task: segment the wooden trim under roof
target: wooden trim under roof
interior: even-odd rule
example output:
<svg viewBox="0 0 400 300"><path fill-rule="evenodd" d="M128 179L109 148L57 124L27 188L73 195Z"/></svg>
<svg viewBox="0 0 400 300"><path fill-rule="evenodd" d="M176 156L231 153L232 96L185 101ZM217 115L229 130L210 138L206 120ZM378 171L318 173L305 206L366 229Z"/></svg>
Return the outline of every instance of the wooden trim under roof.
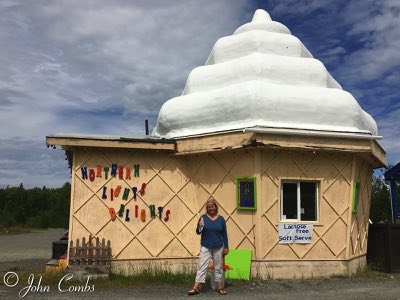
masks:
<svg viewBox="0 0 400 300"><path fill-rule="evenodd" d="M167 151L177 155L186 155L237 149L246 148L274 148L315 151L324 151L347 152L357 154L368 160L376 168L381 167L386 165L386 153L376 140L370 139L345 138L337 137L326 137L295 135L285 135L238 131L236 132L222 133L211 135L198 136L181 139L128 138L124 137L102 136L67 136L63 135L46 137L46 143L49 145L59 145L64 149L70 149L76 147L95 147L158 150Z"/></svg>
<svg viewBox="0 0 400 300"><path fill-rule="evenodd" d="M59 135L61 136L54 135L56 136L46 136L46 145L58 145L65 149L76 147L96 147L115 148L138 149L158 150L169 151L174 152L176 147L176 141L172 140L164 139L140 138L119 137L94 135L92 136L72 136L74 135L69 136Z"/></svg>
<svg viewBox="0 0 400 300"><path fill-rule="evenodd" d="M263 148L277 148L299 150L322 151L337 151L355 153L359 154L368 159L374 167L380 167L386 165L386 154L382 147L374 140L351 138L306 136L288 135L266 134L247 132L233 132L224 134L199 136L185 139L177 140L177 148L176 155L184 155L200 153L252 147Z"/></svg>

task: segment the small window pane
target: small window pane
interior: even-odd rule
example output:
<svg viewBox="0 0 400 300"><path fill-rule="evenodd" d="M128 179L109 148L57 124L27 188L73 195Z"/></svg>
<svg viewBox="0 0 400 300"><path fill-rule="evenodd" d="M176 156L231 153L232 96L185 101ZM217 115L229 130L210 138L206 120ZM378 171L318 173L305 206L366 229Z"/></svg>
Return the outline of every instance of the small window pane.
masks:
<svg viewBox="0 0 400 300"><path fill-rule="evenodd" d="M301 216L301 220L304 221L316 221L317 212L316 211L316 182L300 182L300 198Z"/></svg>
<svg viewBox="0 0 400 300"><path fill-rule="evenodd" d="M283 215L282 218L285 219L297 219L297 183L283 183L282 187L283 189L283 204L282 202L283 212L282 210Z"/></svg>

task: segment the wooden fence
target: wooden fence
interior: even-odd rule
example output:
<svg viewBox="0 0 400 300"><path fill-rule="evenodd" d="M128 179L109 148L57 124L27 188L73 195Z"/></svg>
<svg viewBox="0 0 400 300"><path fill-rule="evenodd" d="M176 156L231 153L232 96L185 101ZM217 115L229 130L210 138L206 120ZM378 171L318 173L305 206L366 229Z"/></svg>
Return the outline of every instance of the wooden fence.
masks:
<svg viewBox="0 0 400 300"><path fill-rule="evenodd" d="M86 266L91 265L102 266L100 265L108 266L110 265L111 255L111 247L109 239L106 244L104 237L101 243L98 237L96 239L90 235L88 244L83 236L81 244L78 238L76 241L76 245L74 246L72 241L70 241L69 254L69 265L79 265ZM92 243L95 239L95 245Z"/></svg>
<svg viewBox="0 0 400 300"><path fill-rule="evenodd" d="M368 240L367 253L367 258L368 264L380 270L388 273L395 272L400 272L400 224L369 224Z"/></svg>

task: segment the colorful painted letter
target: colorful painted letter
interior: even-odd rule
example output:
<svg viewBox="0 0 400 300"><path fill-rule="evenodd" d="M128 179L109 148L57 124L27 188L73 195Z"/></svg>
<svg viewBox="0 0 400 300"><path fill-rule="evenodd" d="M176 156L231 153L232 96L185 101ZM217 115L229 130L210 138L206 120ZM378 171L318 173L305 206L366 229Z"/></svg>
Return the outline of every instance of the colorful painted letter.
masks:
<svg viewBox="0 0 400 300"><path fill-rule="evenodd" d="M125 210L125 205L121 204L120 207L120 208L118 212L119 217L123 217L123 214Z"/></svg>
<svg viewBox="0 0 400 300"><path fill-rule="evenodd" d="M97 165L96 170L96 177L102 177L102 169L101 165Z"/></svg>
<svg viewBox="0 0 400 300"><path fill-rule="evenodd" d="M146 221L146 213L144 209L142 209L141 212L141 221L144 222Z"/></svg>
<svg viewBox="0 0 400 300"><path fill-rule="evenodd" d="M130 167L126 167L126 172L125 179L129 179L127 180L131 179L131 168Z"/></svg>
<svg viewBox="0 0 400 300"><path fill-rule="evenodd" d="M150 217L153 218L155 217L155 205L151 205L149 206L150 210Z"/></svg>
<svg viewBox="0 0 400 300"><path fill-rule="evenodd" d="M111 218L112 221L115 221L116 217L116 213L114 208L109 208L109 211Z"/></svg>
<svg viewBox="0 0 400 300"><path fill-rule="evenodd" d="M118 169L118 173L119 179L123 179L123 166L119 166Z"/></svg>
<svg viewBox="0 0 400 300"><path fill-rule="evenodd" d="M88 167L82 167L81 170L82 175L82 179L88 179L87 168Z"/></svg>
<svg viewBox="0 0 400 300"><path fill-rule="evenodd" d="M141 190L139 191L141 196L143 196L145 194L146 184L147 183L142 183Z"/></svg>
<svg viewBox="0 0 400 300"><path fill-rule="evenodd" d="M165 215L164 221L167 222L169 220L170 210L167 210L166 213L166 217Z"/></svg>
<svg viewBox="0 0 400 300"><path fill-rule="evenodd" d="M118 185L115 190L114 192L114 196L117 197L119 196L121 189L121 185Z"/></svg>
<svg viewBox="0 0 400 300"><path fill-rule="evenodd" d="M158 212L159 218L161 221L162 217L163 207L158 207Z"/></svg>
<svg viewBox="0 0 400 300"><path fill-rule="evenodd" d="M129 213L129 209L126 210L125 221L128 222L130 221Z"/></svg>
<svg viewBox="0 0 400 300"><path fill-rule="evenodd" d="M135 164L134 167L134 177L139 177L139 164Z"/></svg>
<svg viewBox="0 0 400 300"><path fill-rule="evenodd" d="M108 179L109 167L104 167L105 177L105 179Z"/></svg>
<svg viewBox="0 0 400 300"><path fill-rule="evenodd" d="M92 183L95 179L95 170L91 168L89 171L89 178Z"/></svg>
<svg viewBox="0 0 400 300"><path fill-rule="evenodd" d="M111 169L111 176L115 177L117 172L117 164L112 164Z"/></svg>
<svg viewBox="0 0 400 300"><path fill-rule="evenodd" d="M129 188L125 188L124 190L122 199L124 200L128 200L128 198L130 190Z"/></svg>

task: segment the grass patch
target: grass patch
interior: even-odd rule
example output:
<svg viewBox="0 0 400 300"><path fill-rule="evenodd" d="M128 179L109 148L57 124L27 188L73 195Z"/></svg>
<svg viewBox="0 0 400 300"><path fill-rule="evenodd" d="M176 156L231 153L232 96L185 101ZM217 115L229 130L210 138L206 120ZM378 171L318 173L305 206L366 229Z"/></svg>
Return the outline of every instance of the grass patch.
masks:
<svg viewBox="0 0 400 300"><path fill-rule="evenodd" d="M346 273L336 273L338 274L334 273L336 274L332 274L327 277L322 277L320 278L327 279L336 279L334 278L340 279L347 278L350 276Z"/></svg>
<svg viewBox="0 0 400 300"><path fill-rule="evenodd" d="M383 279L387 279L387 278L400 280L400 273L388 273L382 272L382 270L374 265L368 264L358 269L356 274L352 276L355 277L362 277L366 278Z"/></svg>
<svg viewBox="0 0 400 300"><path fill-rule="evenodd" d="M356 274L355 274L351 277L382 277L382 275L386 275L386 274L379 271L375 266L366 264L366 265L363 266L358 268Z"/></svg>
<svg viewBox="0 0 400 300"><path fill-rule="evenodd" d="M117 274L112 274L107 278L102 278L94 279L97 284L102 287L113 287L117 286L122 287L122 286L139 285L145 286L148 285L171 284L180 284L185 285L189 283L193 283L195 277L195 273L187 272L181 272L175 273L167 269L150 268L148 269L140 270L133 275L129 275L129 276Z"/></svg>
<svg viewBox="0 0 400 300"><path fill-rule="evenodd" d="M344 274L334 274L330 275L327 279L341 279L348 278L355 279L359 278L372 279L380 280L378 279L396 278L400 278L400 274L389 273L381 272L383 271L379 268L375 266L370 264L366 264L366 265L358 267L356 271L356 273L350 275Z"/></svg>
<svg viewBox="0 0 400 300"><path fill-rule="evenodd" d="M127 276L118 274L112 274L107 278L94 278L92 282L94 283L96 288L113 288L117 287L140 286L144 286L176 285L188 287L193 285L197 273L189 272L174 273L169 270L155 269L147 269L139 272L134 275ZM249 284L249 281L237 279L228 279L225 283L226 287ZM206 286L210 286L210 280L207 276Z"/></svg>

